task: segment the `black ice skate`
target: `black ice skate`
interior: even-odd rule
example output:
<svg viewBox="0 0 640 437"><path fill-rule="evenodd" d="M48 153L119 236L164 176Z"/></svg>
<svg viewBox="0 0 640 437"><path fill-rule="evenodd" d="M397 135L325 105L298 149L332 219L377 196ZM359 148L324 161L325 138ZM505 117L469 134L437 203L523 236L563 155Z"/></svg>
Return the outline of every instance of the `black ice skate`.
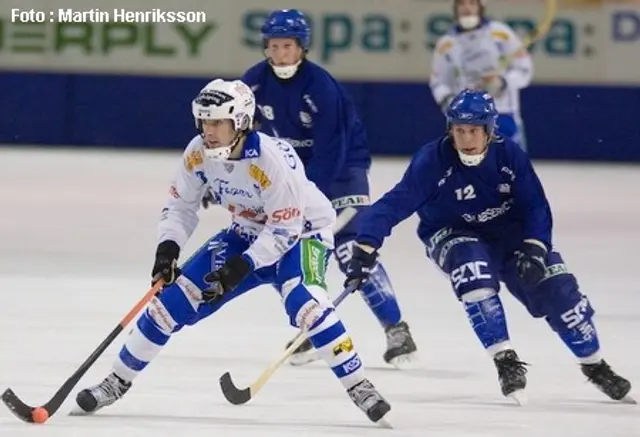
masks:
<svg viewBox="0 0 640 437"><path fill-rule="evenodd" d="M289 359L289 364L293 366L299 366L316 361L322 359L318 353L311 343L309 339L306 339L294 352ZM293 343L293 339L292 341L288 342L286 348L287 348Z"/></svg>
<svg viewBox="0 0 640 437"><path fill-rule="evenodd" d="M390 411L391 407L389 403L384 399L373 385L368 379L364 379L364 380L347 390L347 392L352 401L364 412L365 412L370 420L385 427L391 427L389 423L382 418Z"/></svg>
<svg viewBox="0 0 640 437"><path fill-rule="evenodd" d="M581 364L581 368L582 372L588 379L592 383L601 391L613 400L631 403L638 403L628 395L631 388L631 383L624 378L616 374L603 359L599 363L593 364Z"/></svg>
<svg viewBox="0 0 640 437"><path fill-rule="evenodd" d="M101 408L108 406L114 403L123 396L131 388L131 383L124 381L112 373L100 383L92 387L90 387L79 392L76 398L76 402L80 410L75 410L72 414L84 414L93 413Z"/></svg>
<svg viewBox="0 0 640 437"><path fill-rule="evenodd" d="M387 349L383 356L384 361L399 369L403 369L415 367L418 361L417 352L417 348L409 330L409 325L403 321L397 324L386 327L385 331L387 340Z"/></svg>
<svg viewBox="0 0 640 437"><path fill-rule="evenodd" d="M526 397L524 391L527 381L525 376L527 372L526 363L520 361L516 352L510 349L499 353L494 356L494 360L498 373L499 381L503 395L511 398L519 405L526 403Z"/></svg>

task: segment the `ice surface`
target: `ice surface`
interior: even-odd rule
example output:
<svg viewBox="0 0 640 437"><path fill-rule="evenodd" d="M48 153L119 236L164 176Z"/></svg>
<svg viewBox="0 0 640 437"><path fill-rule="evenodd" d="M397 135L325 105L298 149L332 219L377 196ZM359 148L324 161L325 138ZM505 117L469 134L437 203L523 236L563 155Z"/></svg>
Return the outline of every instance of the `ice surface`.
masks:
<svg viewBox="0 0 640 437"><path fill-rule="evenodd" d="M478 343L446 281L423 256L424 249L414 235L415 217L398 227L381 252L420 350L423 368L401 374L383 363L384 335L359 296L351 296L338 311L352 333L373 382L392 403L393 431L373 426L351 402L330 372L320 362L301 368L283 367L251 403L239 407L226 403L216 381L228 369L240 385L248 384L280 353L295 330L289 326L277 294L266 286L243 296L206 321L175 336L155 362L135 382L133 389L121 401L91 417L69 417L75 393L45 426L25 425L0 405L0 437L217 436L428 436L591 437L637 436L640 432L640 406L613 404L585 381L572 357L542 320L531 320L522 308L503 292L512 338L523 360L531 363L528 388L529 406L516 408L501 396L492 363ZM171 177L180 160L180 153L141 154L129 152L57 151L0 149L0 292L4 298L0 307L0 389L11 386L28 404L43 404L101 341L147 289L155 244L155 226ZM640 245L640 167L536 164L555 212L556 244L596 308L603 353L616 370L636 383L640 380L640 293L637 249ZM392 186L403 172L406 160L376 160L372 172L373 198ZM229 222L225 210L204 211L201 224L185 253L195 250L200 242ZM124 338L122 334L83 379L77 389L96 383L105 376ZM335 296L340 286L341 276L332 263L329 281Z"/></svg>

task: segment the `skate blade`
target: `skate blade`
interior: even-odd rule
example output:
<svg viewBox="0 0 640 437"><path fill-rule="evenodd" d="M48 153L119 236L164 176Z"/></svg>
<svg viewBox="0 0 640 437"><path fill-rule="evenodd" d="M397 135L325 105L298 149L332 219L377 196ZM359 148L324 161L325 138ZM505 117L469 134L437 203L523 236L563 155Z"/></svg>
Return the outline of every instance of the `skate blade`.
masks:
<svg viewBox="0 0 640 437"><path fill-rule="evenodd" d="M627 395L620 400L621 403L637 405L637 401L632 397L628 395Z"/></svg>
<svg viewBox="0 0 640 437"><path fill-rule="evenodd" d="M300 353L293 355L289 358L289 364L292 366L301 366L313 362L320 360L319 354L315 350L311 350L306 352Z"/></svg>
<svg viewBox="0 0 640 437"><path fill-rule="evenodd" d="M526 394L524 390L520 389L513 392L508 395L507 397L512 399L518 406L524 406L528 403L528 399Z"/></svg>
<svg viewBox="0 0 640 437"><path fill-rule="evenodd" d="M393 429L393 427L389 421L384 417L382 418L376 422L376 425L380 426L381 428L388 429Z"/></svg>
<svg viewBox="0 0 640 437"><path fill-rule="evenodd" d="M389 364L399 370L414 370L420 368L421 363L418 354L415 352L406 354L395 357L389 361Z"/></svg>

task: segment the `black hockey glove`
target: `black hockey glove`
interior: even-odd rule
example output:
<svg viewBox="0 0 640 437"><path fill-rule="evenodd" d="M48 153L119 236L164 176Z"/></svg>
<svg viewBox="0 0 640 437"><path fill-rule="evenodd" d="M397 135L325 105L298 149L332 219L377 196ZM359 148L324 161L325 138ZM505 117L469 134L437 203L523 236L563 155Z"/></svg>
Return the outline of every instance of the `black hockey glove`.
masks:
<svg viewBox="0 0 640 437"><path fill-rule="evenodd" d="M525 241L519 250L515 252L516 258L516 264L519 277L525 285L533 286L542 281L546 273L546 259L547 251L539 244Z"/></svg>
<svg viewBox="0 0 640 437"><path fill-rule="evenodd" d="M202 199L201 203L203 208L207 209L211 206L218 205L219 203L215 198L213 194L210 189L207 189L207 190Z"/></svg>
<svg viewBox="0 0 640 437"><path fill-rule="evenodd" d="M152 272L152 285L154 285L158 280L163 279L165 284L168 285L172 284L180 276L181 272L177 265L180 252L180 248L176 242L169 240L165 240L159 244L156 251L155 260Z"/></svg>
<svg viewBox="0 0 640 437"><path fill-rule="evenodd" d="M358 290L368 281L370 273L376 262L378 255L377 250L370 253L364 250L361 246L356 243L354 243L352 247L352 256L347 268L347 278L344 284L345 287L353 286L356 285L354 291Z"/></svg>
<svg viewBox="0 0 640 437"><path fill-rule="evenodd" d="M220 269L209 273L204 277L204 281L210 284L210 287L203 292L202 296L204 301L208 303L212 303L221 298L224 294L236 288L251 272L252 268L249 262L240 255L234 255L226 261Z"/></svg>

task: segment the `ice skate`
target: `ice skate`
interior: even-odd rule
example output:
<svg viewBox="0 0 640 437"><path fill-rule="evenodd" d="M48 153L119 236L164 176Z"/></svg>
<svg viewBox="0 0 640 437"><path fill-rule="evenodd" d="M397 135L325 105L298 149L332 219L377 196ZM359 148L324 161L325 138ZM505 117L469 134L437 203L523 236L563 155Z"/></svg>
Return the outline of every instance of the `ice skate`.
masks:
<svg viewBox="0 0 640 437"><path fill-rule="evenodd" d="M598 364L581 364L581 368L582 372L588 379L597 388L613 400L620 401L627 403L638 403L628 395L632 385L629 381L615 373L605 361L601 360Z"/></svg>
<svg viewBox="0 0 640 437"><path fill-rule="evenodd" d="M110 405L114 403L123 396L131 387L131 382L125 382L113 373L112 373L100 383L92 387L82 390L77 394L76 401L78 407L71 413L77 415L88 414L93 413L102 408Z"/></svg>
<svg viewBox="0 0 640 437"><path fill-rule="evenodd" d="M526 386L526 376L527 370L524 362L520 361L516 352L510 349L499 353L494 356L494 360L498 373L499 381L503 395L513 399L519 405L524 405L527 400L524 390Z"/></svg>
<svg viewBox="0 0 640 437"><path fill-rule="evenodd" d="M403 321L397 324L386 327L385 331L387 340L387 349L383 356L384 361L399 369L408 369L415 368L418 364L417 348L409 330L409 325Z"/></svg>
<svg viewBox="0 0 640 437"><path fill-rule="evenodd" d="M364 379L359 383L347 390L347 392L352 401L364 412L365 412L370 420L384 427L390 428L392 426L383 418L391 409L390 404L384 399L373 385L368 379Z"/></svg>
<svg viewBox="0 0 640 437"><path fill-rule="evenodd" d="M311 343L309 339L306 339L294 352L289 359L289 364L293 366L299 366L307 364L322 359L318 353ZM288 342L286 348L290 347L294 340Z"/></svg>

